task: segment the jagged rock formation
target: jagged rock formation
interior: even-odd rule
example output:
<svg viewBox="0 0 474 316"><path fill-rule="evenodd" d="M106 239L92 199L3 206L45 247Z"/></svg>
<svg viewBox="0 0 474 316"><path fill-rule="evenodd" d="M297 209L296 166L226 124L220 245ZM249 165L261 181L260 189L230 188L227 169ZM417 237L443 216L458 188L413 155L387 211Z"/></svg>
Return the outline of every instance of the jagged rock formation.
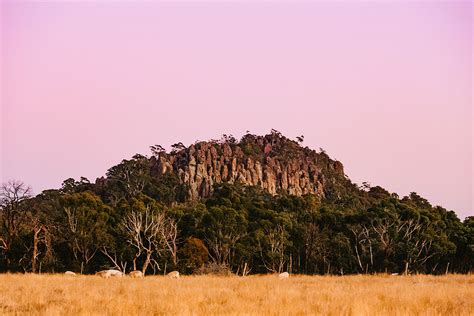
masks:
<svg viewBox="0 0 474 316"><path fill-rule="evenodd" d="M189 191L189 198L194 199L211 196L214 184L226 182L231 183L239 182L245 185L259 186L273 195L280 193L286 193L294 195L315 194L323 197L327 181L336 177L344 177L343 165L339 162L332 160L323 152L318 153L306 147L301 147L298 143L283 136L278 131L272 131L272 133L264 136L259 136L247 134L238 142L232 137L225 136L219 141L213 140L194 144L186 148L181 144L177 145L171 153L161 152L152 157L152 176L159 178L169 172L178 176L180 183L188 185Z"/></svg>

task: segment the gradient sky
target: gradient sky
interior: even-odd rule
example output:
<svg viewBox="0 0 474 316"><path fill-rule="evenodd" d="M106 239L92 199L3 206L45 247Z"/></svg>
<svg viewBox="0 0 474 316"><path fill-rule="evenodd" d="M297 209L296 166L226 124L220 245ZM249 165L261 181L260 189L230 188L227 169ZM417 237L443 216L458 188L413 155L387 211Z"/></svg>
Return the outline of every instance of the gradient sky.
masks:
<svg viewBox="0 0 474 316"><path fill-rule="evenodd" d="M292 138L305 134L305 145L316 149L322 146L332 157L344 162L346 172L355 183L366 181L402 195L415 191L437 204L456 211L463 218L474 213L473 199L472 60L472 2L357 2L241 3L73 2L33 2L1 1L1 180L20 179L31 185L36 194L47 188L58 188L65 178L85 176L92 180L105 174L106 169L137 152L147 154L149 145L160 144L166 147L181 140L186 146L197 140L217 138L224 133L241 137L247 130L261 135L273 128Z"/></svg>

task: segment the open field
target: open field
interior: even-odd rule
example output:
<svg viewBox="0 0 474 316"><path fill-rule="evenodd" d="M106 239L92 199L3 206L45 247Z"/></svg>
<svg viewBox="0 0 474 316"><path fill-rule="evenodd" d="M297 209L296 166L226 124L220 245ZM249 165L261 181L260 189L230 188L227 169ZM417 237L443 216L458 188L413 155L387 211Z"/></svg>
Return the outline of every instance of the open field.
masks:
<svg viewBox="0 0 474 316"><path fill-rule="evenodd" d="M93 276L35 275L6 274L0 276L0 315L35 314L56 315L129 315L164 314L252 314L256 315L275 314L377 315L403 315L407 314L430 315L474 315L474 276L459 275L439 276L346 276L342 277L330 276L293 276L288 279L279 279L275 276L226 277L200 276L183 277L178 280L155 276L147 277L143 279L119 278L103 279Z"/></svg>

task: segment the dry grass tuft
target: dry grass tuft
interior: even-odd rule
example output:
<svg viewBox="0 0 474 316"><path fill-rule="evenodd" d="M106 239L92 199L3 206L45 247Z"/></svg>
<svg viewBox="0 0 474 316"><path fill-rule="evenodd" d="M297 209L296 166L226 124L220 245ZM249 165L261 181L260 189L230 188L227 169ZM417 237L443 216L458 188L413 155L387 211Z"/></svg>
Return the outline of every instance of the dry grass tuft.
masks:
<svg viewBox="0 0 474 316"><path fill-rule="evenodd" d="M295 315L320 314L331 315L474 315L474 276L458 275L440 276L389 276L385 275L373 276L293 276L288 279L280 279L275 276L227 277L209 276L185 276L178 280L164 277L147 277L143 279L123 278L102 279L96 276L32 275L6 274L0 276L0 315L36 314L49 315L105 315L196 314L208 315L212 314Z"/></svg>

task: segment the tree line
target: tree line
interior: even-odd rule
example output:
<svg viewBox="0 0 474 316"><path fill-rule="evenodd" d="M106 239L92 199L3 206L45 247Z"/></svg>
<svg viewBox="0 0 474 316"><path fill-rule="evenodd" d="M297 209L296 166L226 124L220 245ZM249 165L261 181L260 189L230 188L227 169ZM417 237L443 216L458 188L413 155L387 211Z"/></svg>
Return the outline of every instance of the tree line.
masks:
<svg viewBox="0 0 474 316"><path fill-rule="evenodd" d="M414 192L403 198L378 186L373 187L366 183L359 186L329 168L324 169L324 195L293 196L282 192L274 196L258 187L226 183L216 184L210 197L198 200L189 199L189 189L172 170L158 177L153 175L153 167L161 155L167 155L163 146L151 146L152 158L138 154L109 169L105 176L92 183L86 178L65 180L59 189L46 190L35 196L27 185L20 181L10 181L0 186L0 272L62 272L68 270L88 274L107 268L114 268L126 272L137 269L147 274L160 274L175 270L185 274L202 273L235 273L240 275L286 271L299 274L416 273L442 274L447 272L468 273L474 269L474 216L461 221L454 212L432 204ZM276 154L287 160L312 152L308 147L301 148L304 136L298 137L298 142L288 139L273 129L271 134L262 137L246 133L239 142L231 135L210 142L220 151L223 143L241 147L244 153L256 159L265 158L263 138L271 139ZM187 148L181 143L172 145L171 154L177 154ZM324 164L331 160L322 149L317 158Z"/></svg>

